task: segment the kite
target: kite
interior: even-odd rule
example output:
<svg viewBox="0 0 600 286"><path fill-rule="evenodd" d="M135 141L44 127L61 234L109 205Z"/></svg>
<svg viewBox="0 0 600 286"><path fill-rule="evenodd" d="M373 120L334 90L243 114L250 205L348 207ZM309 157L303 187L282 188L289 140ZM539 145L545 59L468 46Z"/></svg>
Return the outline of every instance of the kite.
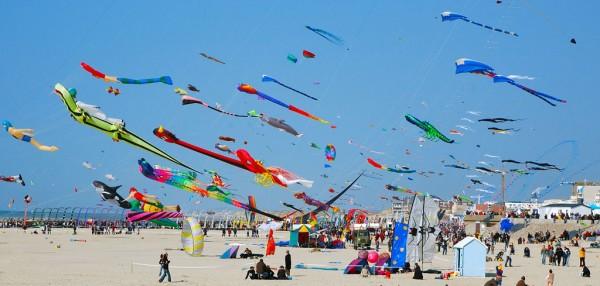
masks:
<svg viewBox="0 0 600 286"><path fill-rule="evenodd" d="M321 150L319 149L321 149L316 143L312 143L311 142L310 147L317 149Z"/></svg>
<svg viewBox="0 0 600 286"><path fill-rule="evenodd" d="M483 75L493 79L494 83L505 82L512 85L517 87L535 96L544 101L552 106L557 106L553 103L549 100L558 101L556 102L566 103L566 100L560 99L535 90L531 89L516 82L508 77L496 74L492 67L484 63L469 59L465 58L461 58L455 61L456 69L455 74L470 73Z"/></svg>
<svg viewBox="0 0 600 286"><path fill-rule="evenodd" d="M342 45L345 43L342 39L335 35L331 33L324 30L318 28L314 28L309 26L304 26L308 29L313 32L322 37L328 41L336 45Z"/></svg>
<svg viewBox="0 0 600 286"><path fill-rule="evenodd" d="M224 64L226 63L222 61L205 53L200 53L200 55L209 60L216 62L217 63Z"/></svg>
<svg viewBox="0 0 600 286"><path fill-rule="evenodd" d="M228 146L223 144L217 143L215 144L215 148L219 150L230 154L234 153Z"/></svg>
<svg viewBox="0 0 600 286"><path fill-rule="evenodd" d="M203 101L197 98L191 96L185 95L181 97L182 103L182 105L195 104L199 104L217 112L219 112L223 114L232 116L237 117L257 117L252 115L254 111L248 112L248 114L236 114L225 111L220 108L211 106Z"/></svg>
<svg viewBox="0 0 600 286"><path fill-rule="evenodd" d="M410 169L406 167L396 168L391 168L381 164L375 161L371 158L367 158L368 163L375 168L391 172L404 174L405 173L414 173L417 171L413 170L410 170Z"/></svg>
<svg viewBox="0 0 600 286"><path fill-rule="evenodd" d="M7 207L10 209L13 207L14 203L14 198L8 203Z"/></svg>
<svg viewBox="0 0 600 286"><path fill-rule="evenodd" d="M184 252L193 257L197 257L201 256L204 246L204 237L201 225L196 218L188 217L183 221L183 225L181 235L181 240Z"/></svg>
<svg viewBox="0 0 600 286"><path fill-rule="evenodd" d="M501 173L501 171L497 170L493 170L488 168L482 167L475 167L475 169L474 170L485 174L494 173Z"/></svg>
<svg viewBox="0 0 600 286"><path fill-rule="evenodd" d="M89 108L91 106L76 100L77 91L73 89L68 90L58 82L54 91L59 95L69 111L72 118L82 124L90 126L103 132L111 137L113 141L117 142L121 140L134 146L145 150L170 161L176 164L189 169L194 171L194 169L182 163L176 159L125 128L125 123L121 120L106 117L106 115L100 111L99 107Z"/></svg>
<svg viewBox="0 0 600 286"><path fill-rule="evenodd" d="M548 169L552 169L560 171L564 170L562 169L560 169L557 165L548 163L542 163L531 161L527 161L525 162L526 166L529 164L535 165L540 167ZM530 169L533 169L531 168L527 167Z"/></svg>
<svg viewBox="0 0 600 286"><path fill-rule="evenodd" d="M571 38L570 41L570 43L575 44L577 43L575 38Z"/></svg>
<svg viewBox="0 0 600 286"><path fill-rule="evenodd" d="M522 162L510 159L506 159L504 160L500 161L503 163L506 163L521 164L523 164L523 162Z"/></svg>
<svg viewBox="0 0 600 286"><path fill-rule="evenodd" d="M468 170L470 168L465 166L454 164L447 164L443 166L446 167L460 169Z"/></svg>
<svg viewBox="0 0 600 286"><path fill-rule="evenodd" d="M483 183L479 180L475 179L470 179L470 180L474 185L481 184Z"/></svg>
<svg viewBox="0 0 600 286"><path fill-rule="evenodd" d="M283 202L282 203L283 205L294 210L298 212L302 213L304 212L300 209L291 204Z"/></svg>
<svg viewBox="0 0 600 286"><path fill-rule="evenodd" d="M462 119L461 117L461 121L466 121L470 123L474 123L474 121L468 118L463 117Z"/></svg>
<svg viewBox="0 0 600 286"><path fill-rule="evenodd" d="M407 188L395 186L390 184L387 184L384 186L386 190L394 191L409 194L413 195L422 196L429 196L429 195L424 193L412 191L412 190Z"/></svg>
<svg viewBox="0 0 600 286"><path fill-rule="evenodd" d="M462 125L456 125L456 127L467 131L473 131L473 129L468 126Z"/></svg>
<svg viewBox="0 0 600 286"><path fill-rule="evenodd" d="M193 92L199 92L200 90L194 86L190 84L187 85L188 90L192 91Z"/></svg>
<svg viewBox="0 0 600 286"><path fill-rule="evenodd" d="M87 169L95 170L96 168L92 165L93 164L87 161L83 161L85 162L82 162L82 166Z"/></svg>
<svg viewBox="0 0 600 286"><path fill-rule="evenodd" d="M86 63L81 61L81 65L84 70L88 72L94 77L101 79L107 82L118 82L124 84L138 84L163 83L169 85L173 84L172 80L170 76L162 76L158 78L140 79L133 79L111 76L105 74L95 69Z"/></svg>
<svg viewBox="0 0 600 286"><path fill-rule="evenodd" d="M250 94L254 94L259 96L259 98L264 99L281 106L288 109L293 112L295 112L301 115L320 122L325 124L329 124L330 122L315 116L304 111L292 105L289 105L274 98L257 90L253 87L251 85L242 83L238 86L238 90Z"/></svg>
<svg viewBox="0 0 600 286"><path fill-rule="evenodd" d="M303 52L302 53L305 58L315 58L316 56L315 54L307 50L303 50Z"/></svg>
<svg viewBox="0 0 600 286"><path fill-rule="evenodd" d="M327 144L324 151L326 159L326 160L330 162L334 161L336 157L336 149L334 145L330 144Z"/></svg>
<svg viewBox="0 0 600 286"><path fill-rule="evenodd" d="M20 173L19 175L11 176L0 176L0 181L16 183L22 184L20 185L25 186L25 182L22 177Z"/></svg>
<svg viewBox="0 0 600 286"><path fill-rule="evenodd" d="M260 120L273 127L297 137L302 137L300 136L304 135L298 132L291 126L285 122L285 120L274 118L261 113L259 117L261 119Z"/></svg>
<svg viewBox="0 0 600 286"><path fill-rule="evenodd" d="M292 54L288 54L287 57L287 58L290 62L297 63L298 60L296 56Z"/></svg>
<svg viewBox="0 0 600 286"><path fill-rule="evenodd" d="M405 118L408 122L418 127L424 131L425 133L425 137L430 140L432 141L436 141L437 139L441 140L446 143L454 143L455 141L448 138L437 130L433 125L426 121L422 121L413 116L409 114L408 113L405 117Z"/></svg>
<svg viewBox="0 0 600 286"><path fill-rule="evenodd" d="M236 140L236 139L231 137L225 136L219 136L218 139L223 141L234 142L235 144Z"/></svg>
<svg viewBox="0 0 600 286"><path fill-rule="evenodd" d="M505 129L493 127L489 127L488 130L492 131L492 134L510 134L513 132L517 132L520 130L518 129L511 128Z"/></svg>
<svg viewBox="0 0 600 286"><path fill-rule="evenodd" d="M467 111L466 113L476 116L481 116L482 112L478 111Z"/></svg>
<svg viewBox="0 0 600 286"><path fill-rule="evenodd" d="M464 136L464 133L461 132L457 130L451 130L450 129L449 134L453 135L457 135Z"/></svg>
<svg viewBox="0 0 600 286"><path fill-rule="evenodd" d="M161 126L161 127L154 129L153 133L161 139L169 143L173 143L202 154L251 172L256 175L255 181L263 186L269 186L274 183L286 188L288 185L297 183L302 185L305 187L311 187L313 182L299 177L288 171L277 167L269 167L265 168L262 164L262 162L254 160L246 150L242 149L238 149L235 153L238 158L227 157L178 139L175 135Z"/></svg>
<svg viewBox="0 0 600 286"><path fill-rule="evenodd" d="M477 121L482 122L500 123L511 122L518 121L518 119L514 119L504 118L499 117L497 118L486 118L480 119Z"/></svg>
<svg viewBox="0 0 600 286"><path fill-rule="evenodd" d="M367 150L368 152L376 154L382 155L386 154L383 152L374 150L369 148L369 147L359 144L355 142L351 139L349 139L348 142L348 144L356 146L360 148L361 149Z"/></svg>
<svg viewBox="0 0 600 286"><path fill-rule="evenodd" d="M160 211L158 212L128 212L127 215L127 219L129 222L148 221L164 219L173 218L179 218L183 217L183 214L179 212Z"/></svg>
<svg viewBox="0 0 600 286"><path fill-rule="evenodd" d="M306 194L307 193L301 192L296 192L298 193L294 193L294 197L298 199L301 199L308 205L314 206L321 209L326 211L330 209L331 208L336 214L339 210L339 208L335 207L330 204L325 203L311 197Z"/></svg>
<svg viewBox="0 0 600 286"><path fill-rule="evenodd" d="M6 120L2 122L2 124L5 130L14 138L21 141L28 142L39 150L43 151L52 152L57 151L59 148L55 146L49 146L43 145L33 138L34 134L34 129L18 129L14 127L11 122Z"/></svg>
<svg viewBox="0 0 600 286"><path fill-rule="evenodd" d="M458 14L451 12L441 12L442 22L447 21L462 20L466 22L471 23L478 26L494 31L517 37L518 37L518 34L516 33L500 29L486 25L470 20L468 17Z"/></svg>
<svg viewBox="0 0 600 286"><path fill-rule="evenodd" d="M118 179L111 174L107 174L106 173L105 178L111 181L115 181Z"/></svg>
<svg viewBox="0 0 600 286"><path fill-rule="evenodd" d="M30 204L32 201L32 197L29 195L25 195L24 198L24 203L26 204Z"/></svg>
<svg viewBox="0 0 600 286"><path fill-rule="evenodd" d="M273 82L283 87L293 91L311 99L315 100L319 100L318 99L307 94L291 87L279 81L278 80L267 75L262 75L262 82Z"/></svg>
<svg viewBox="0 0 600 286"><path fill-rule="evenodd" d="M185 172L162 168L158 166L152 166L143 158L138 161L140 172L146 177L161 183L167 184L183 190L201 195L201 196L220 201L238 208L258 213L276 220L282 220L279 217L259 210L223 194L222 192L216 191L214 187L212 190L201 188L201 182L196 178L197 174L194 172Z"/></svg>
<svg viewBox="0 0 600 286"><path fill-rule="evenodd" d="M119 194L118 195L117 190L122 186L111 187L102 182L98 181L93 181L92 184L97 192L98 192L102 200L113 204L125 209L130 209L132 204Z"/></svg>
<svg viewBox="0 0 600 286"><path fill-rule="evenodd" d="M118 96L120 94L120 90L118 88L114 88L111 86L105 91L110 94L115 94L113 95Z"/></svg>
<svg viewBox="0 0 600 286"><path fill-rule="evenodd" d="M177 87L174 90L175 93L181 96L185 96L188 95L187 91L181 88Z"/></svg>
<svg viewBox="0 0 600 286"><path fill-rule="evenodd" d="M500 156L488 154L484 154L485 157L491 158L500 159Z"/></svg>

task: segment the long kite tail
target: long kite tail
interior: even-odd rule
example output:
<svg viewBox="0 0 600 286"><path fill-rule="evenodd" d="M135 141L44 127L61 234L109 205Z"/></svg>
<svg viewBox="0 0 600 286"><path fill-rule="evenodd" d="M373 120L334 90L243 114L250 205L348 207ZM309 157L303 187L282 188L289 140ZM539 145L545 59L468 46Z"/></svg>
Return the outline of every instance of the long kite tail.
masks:
<svg viewBox="0 0 600 286"><path fill-rule="evenodd" d="M326 120L320 118L307 112L296 107L292 105L289 105L288 108L290 110L306 117L320 122L324 124L330 124L330 122Z"/></svg>
<svg viewBox="0 0 600 286"><path fill-rule="evenodd" d="M183 216L183 214L179 212L170 212L162 211L160 212L131 212L127 213L127 220L131 222L144 221L160 219L171 218L179 218Z"/></svg>
<svg viewBox="0 0 600 286"><path fill-rule="evenodd" d="M192 96L184 95L186 96L182 96L182 105L195 104L199 104L208 108L214 111L224 114L236 117L251 117L250 115L244 114L237 114L228 112L209 105L201 100L193 97Z"/></svg>
<svg viewBox="0 0 600 286"><path fill-rule="evenodd" d="M469 23L494 31L517 37L519 37L519 35L517 33L508 31L501 29L493 27L476 22L471 20L467 18L461 18L461 20L463 20Z"/></svg>
<svg viewBox="0 0 600 286"><path fill-rule="evenodd" d="M141 79L137 79L121 78L122 77L117 78L118 81L123 84L140 84L159 83L163 83L168 85L172 85L174 83L173 82L170 76L162 76L158 78Z"/></svg>
<svg viewBox="0 0 600 286"><path fill-rule="evenodd" d="M282 83L278 81L276 81L274 82L288 89L305 96L311 99L318 101L318 99L305 93L287 85Z"/></svg>
<svg viewBox="0 0 600 286"><path fill-rule="evenodd" d="M321 29L315 28L308 26L304 26L308 29L312 31L318 35L324 38L330 42L337 45L343 45L343 40L337 36L331 33Z"/></svg>
<svg viewBox="0 0 600 286"><path fill-rule="evenodd" d="M568 101L558 98L549 95L532 89L515 82L507 82L515 86L520 88L525 91L543 100L549 104L553 106L557 106L556 105L548 100L546 99L548 99L563 103L565 103Z"/></svg>

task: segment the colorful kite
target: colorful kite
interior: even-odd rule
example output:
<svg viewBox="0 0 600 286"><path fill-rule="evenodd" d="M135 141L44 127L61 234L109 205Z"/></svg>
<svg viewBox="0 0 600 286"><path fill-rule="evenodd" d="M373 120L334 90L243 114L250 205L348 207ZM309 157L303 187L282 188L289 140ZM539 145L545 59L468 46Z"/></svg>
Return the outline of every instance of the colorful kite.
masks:
<svg viewBox="0 0 600 286"><path fill-rule="evenodd" d="M419 192L412 191L412 190L407 188L395 186L390 184L386 184L385 187L387 190L399 192L412 195L423 196L429 196L428 194Z"/></svg>
<svg viewBox="0 0 600 286"><path fill-rule="evenodd" d="M292 54L288 54L287 56L287 60L294 63L297 63L298 60L296 56Z"/></svg>
<svg viewBox="0 0 600 286"><path fill-rule="evenodd" d="M176 218L180 218L183 217L183 214L179 212L159 211L161 212L129 212L126 214L128 222L148 221L164 219Z"/></svg>
<svg viewBox="0 0 600 286"><path fill-rule="evenodd" d="M270 117L262 113L261 113L259 117L262 121L271 126L285 132L297 137L300 137L304 134L302 134L298 132L291 126L284 121L286 120L279 119L272 117Z"/></svg>
<svg viewBox="0 0 600 286"><path fill-rule="evenodd" d="M489 127L488 130L489 130L493 133L491 134L510 134L514 132L518 132L520 130L518 129L511 128L505 129L493 127Z"/></svg>
<svg viewBox="0 0 600 286"><path fill-rule="evenodd" d="M59 95L70 113L71 117L79 123L93 127L103 132L111 137L113 141L117 142L122 140L123 141L161 157L181 166L195 171L194 169L180 162L176 159L125 128L125 122L119 119L110 118L100 111L99 107L86 104L76 100L77 91L73 88L68 90L58 82L54 90L57 95Z"/></svg>
<svg viewBox="0 0 600 286"><path fill-rule="evenodd" d="M368 163L375 168L391 172L398 173L402 173L400 174L407 173L414 173L417 171L411 169L407 167L393 168L388 167L379 163L375 161L371 158L367 158Z"/></svg>
<svg viewBox="0 0 600 286"><path fill-rule="evenodd" d="M236 139L232 137L226 136L219 136L218 139L223 141L234 142L235 144L236 140Z"/></svg>
<svg viewBox="0 0 600 286"><path fill-rule="evenodd" d="M325 203L311 197L306 194L306 193L302 192L294 193L294 197L298 199L301 199L308 205L314 206L321 209L325 211L329 210L331 208L334 212L338 212L339 208L335 207L330 204Z"/></svg>
<svg viewBox="0 0 600 286"><path fill-rule="evenodd" d="M218 143L216 143L215 146L215 148L221 151L231 154L235 153L226 145Z"/></svg>
<svg viewBox="0 0 600 286"><path fill-rule="evenodd" d="M560 99L535 90L529 88L520 84L509 78L505 76L499 75L495 73L493 68L486 64L473 60L465 58L461 58L455 61L456 69L455 74L470 73L483 75L493 79L495 83L501 82L505 82L517 87L535 96L544 101L552 106L556 106L557 105L549 101L551 100L558 102L566 103L566 100Z"/></svg>
<svg viewBox="0 0 600 286"><path fill-rule="evenodd" d="M315 54L307 50L303 50L303 53L302 53L305 58L315 58L316 56Z"/></svg>
<svg viewBox="0 0 600 286"><path fill-rule="evenodd" d="M425 133L425 137L430 140L435 141L438 139L441 140L446 143L454 143L455 141L450 139L437 130L433 125L426 121L422 121L413 116L409 114L408 113L405 117L405 118L408 122L418 127L424 131Z"/></svg>
<svg viewBox="0 0 600 286"><path fill-rule="evenodd" d="M34 129L20 129L14 128L11 122L6 120L2 122L2 124L4 129L14 138L21 141L28 142L39 150L44 151L53 152L58 150L59 148L55 146L49 146L43 145L33 138L34 134Z"/></svg>
<svg viewBox="0 0 600 286"><path fill-rule="evenodd" d="M223 194L223 193L217 191L205 189L201 187L201 182L196 178L197 174L193 172L183 172L169 169L161 168L158 166L152 166L143 158L138 161L140 172L148 178L158 182L170 185L183 190L201 195L202 197L206 197L217 200L241 209L255 212L279 221L281 218L271 214L259 210Z"/></svg>
<svg viewBox="0 0 600 286"><path fill-rule="evenodd" d="M105 74L95 69L89 65L82 61L81 64L82 68L88 72L93 76L97 78L102 79L107 82L118 82L124 84L139 84L162 83L166 84L171 85L173 84L172 80L170 76L162 76L158 78L140 79L133 79L111 76Z"/></svg>
<svg viewBox="0 0 600 286"><path fill-rule="evenodd" d="M217 112L219 112L226 115L237 117L257 117L250 114L255 111L248 112L248 114L238 114L232 113L225 111L220 108L211 106L203 101L194 97L186 95L185 95L181 97L182 103L182 105L195 104L199 104Z"/></svg>
<svg viewBox="0 0 600 286"><path fill-rule="evenodd" d="M25 186L25 182L22 177L20 173L19 175L13 176L0 176L0 181L16 183L22 184L20 185Z"/></svg>
<svg viewBox="0 0 600 286"><path fill-rule="evenodd" d="M467 17L462 15L451 12L441 12L442 22L447 21L462 20L466 22L471 23L478 26L494 31L517 37L518 37L518 33L511 32L504 30L485 25L471 20Z"/></svg>
<svg viewBox="0 0 600 286"><path fill-rule="evenodd" d="M211 151L178 139L175 135L161 126L153 131L156 136L169 143L174 143L181 146L237 167L251 172L256 175L255 181L263 186L269 186L275 183L283 187L286 187L290 184L300 184L308 188L312 186L313 182L302 178L284 169L276 167L269 167L265 168L260 161L254 160L246 150L242 149L238 149L235 153L238 158L228 157Z"/></svg>
<svg viewBox="0 0 600 286"><path fill-rule="evenodd" d="M318 99L307 94L291 87L285 84L284 84L276 79L271 77L267 75L263 75L262 78L262 82L273 82L283 87L293 91L311 99L315 100L319 100Z"/></svg>
<svg viewBox="0 0 600 286"><path fill-rule="evenodd" d="M314 28L309 26L305 26L306 28L310 30L329 41L330 42L336 45L343 45L344 43L344 41L339 37L331 33L324 30L318 28Z"/></svg>
<svg viewBox="0 0 600 286"><path fill-rule="evenodd" d="M196 218L188 217L183 221L183 225L181 235L181 240L184 252L193 257L197 257L201 256L204 246L204 237L201 225Z"/></svg>
<svg viewBox="0 0 600 286"><path fill-rule="evenodd" d="M200 53L200 55L209 60L216 62L217 63L224 64L226 63L222 61L205 53Z"/></svg>
<svg viewBox="0 0 600 286"><path fill-rule="evenodd" d="M330 122L315 116L304 111L292 105L289 105L274 98L257 90L249 84L241 84L238 86L238 90L245 93L258 95L258 97L264 99L281 106L288 109L301 115L320 122L325 124L329 124Z"/></svg>
<svg viewBox="0 0 600 286"><path fill-rule="evenodd" d="M330 144L328 144L325 148L324 152L325 154L326 160L330 162L335 160L336 156L336 150L334 145Z"/></svg>

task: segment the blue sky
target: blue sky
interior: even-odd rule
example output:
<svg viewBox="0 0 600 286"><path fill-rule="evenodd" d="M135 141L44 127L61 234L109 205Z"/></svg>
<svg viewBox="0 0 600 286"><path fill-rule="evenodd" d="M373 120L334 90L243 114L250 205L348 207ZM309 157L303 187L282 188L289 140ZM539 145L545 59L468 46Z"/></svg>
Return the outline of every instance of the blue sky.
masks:
<svg viewBox="0 0 600 286"><path fill-rule="evenodd" d="M0 175L23 174L29 185L0 184L0 209L15 197L15 208L22 208L22 196L31 194L35 206L94 206L99 200L90 183L112 173L124 187L134 186L159 195L165 204L181 204L186 210L232 208L203 198L198 205L186 192L148 180L137 171L137 159L143 157L154 164L174 168L174 164L123 143L113 143L108 136L73 121L59 98L51 92L56 82L78 89L78 100L101 106L108 115L126 120L128 128L194 168L218 170L242 198L254 193L261 209L280 209L280 201L303 205L291 196L302 187L264 189L253 182L253 175L160 140L152 135L152 129L162 124L183 139L198 145L212 148L220 134L248 141L248 145L230 144L232 148L244 147L267 165L281 166L315 182L315 187L303 190L319 199L329 198L328 187L340 189L363 169L383 175L381 180L361 178L362 189L350 191L355 202L374 209L390 206L378 197L396 195L383 189L387 182L447 198L466 189L468 172L443 167L441 160L449 160L449 154L474 166L479 161L495 161L482 156L487 153L513 159L547 161L567 168L562 173L550 172L509 179L508 199L525 200L535 187L550 186L547 197L565 197L570 188L557 185L561 180L594 179L600 170L596 113L600 101L595 92L600 38L594 21L599 5L594 1L562 1L549 4L544 1L470 1L430 1L423 3L404 1L295 1L179 1L172 3L153 1L108 1L94 2L68 1L2 1L1 81L3 88L0 118L11 120L16 127L35 129L39 141L61 147L57 153L44 153L5 134L0 137ZM554 108L514 87L474 75L454 75L454 61L463 56L488 63L501 73L532 76L536 80L521 83L569 101ZM222 116L200 106L182 106L172 88L192 83L202 91L196 96L212 104L221 103L227 111L243 113L252 108L284 120L305 135L299 139L261 124L258 120ZM123 93L117 97L106 93L107 83L93 78L78 66L82 60L111 75L135 78L171 75L176 85L114 85ZM419 147L420 130L403 120L406 113L431 122L446 134L458 124L473 127L453 144L427 141ZM249 83L268 94L332 121L338 128L333 129L236 90L238 83ZM476 120L468 111L481 111L485 117L511 117L525 120L503 126L521 129L515 135L492 135L485 129L493 125L461 121L462 116ZM420 170L442 172L444 176L410 176L415 180L373 169L366 162L367 155L387 165L402 164ZM441 23L439 14L445 10L464 14L477 21L519 33L517 38L479 28L464 22ZM260 83L260 75L267 74L321 99L314 102L273 84ZM336 145L338 159L326 170L323 152L309 147L310 143ZM303 27L307 25L324 29L345 39L344 47L331 44ZM386 153L361 155L357 147L347 144L348 139ZM201 51L227 62L222 66L198 56ZM300 57L304 48L317 54L317 59L305 60ZM499 177L480 176L483 181L499 186ZM285 59L290 52L301 58L295 65ZM98 166L94 171L81 167L84 160ZM577 38L577 46L569 43L570 37Z"/></svg>

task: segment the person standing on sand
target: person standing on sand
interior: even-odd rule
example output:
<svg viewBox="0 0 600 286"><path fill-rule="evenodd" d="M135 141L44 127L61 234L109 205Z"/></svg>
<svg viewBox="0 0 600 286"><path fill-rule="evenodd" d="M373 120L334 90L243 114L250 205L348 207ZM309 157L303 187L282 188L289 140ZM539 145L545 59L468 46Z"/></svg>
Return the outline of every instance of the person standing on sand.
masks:
<svg viewBox="0 0 600 286"><path fill-rule="evenodd" d="M548 275L546 277L546 286L553 286L554 284L554 274L550 268Z"/></svg>
<svg viewBox="0 0 600 286"><path fill-rule="evenodd" d="M160 269L159 272L159 279L162 276L163 272L163 268L162 266L164 258L164 254L161 253L160 255L159 264Z"/></svg>
<svg viewBox="0 0 600 286"><path fill-rule="evenodd" d="M517 282L516 286L528 286L525 282L525 276L522 276L520 280Z"/></svg>
<svg viewBox="0 0 600 286"><path fill-rule="evenodd" d="M586 253L585 248L581 247L579 251L580 267L586 266L585 261L585 257Z"/></svg>
<svg viewBox="0 0 600 286"><path fill-rule="evenodd" d="M285 262L285 268L286 274L289 278L290 275L292 262L291 261L291 256L288 249L287 251L286 249Z"/></svg>
<svg viewBox="0 0 600 286"><path fill-rule="evenodd" d="M171 275L169 269L170 260L168 259L168 255L166 252L163 257L163 263L162 261L161 267L163 270L162 276L160 277L159 282L162 283L164 279L164 278L168 276L168 282L171 282Z"/></svg>

